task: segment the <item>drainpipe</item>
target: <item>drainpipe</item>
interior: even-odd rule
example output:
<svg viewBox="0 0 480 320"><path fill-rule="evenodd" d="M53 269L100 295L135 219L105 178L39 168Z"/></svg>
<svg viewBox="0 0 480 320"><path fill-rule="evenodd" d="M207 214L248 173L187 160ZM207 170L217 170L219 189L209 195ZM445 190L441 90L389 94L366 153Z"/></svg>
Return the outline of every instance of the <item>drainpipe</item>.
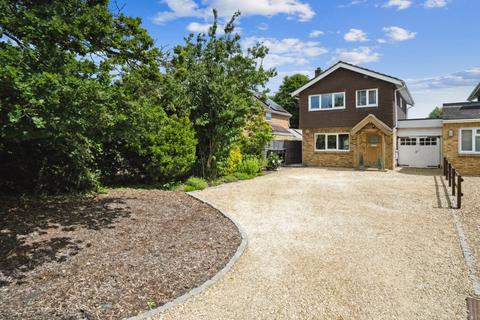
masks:
<svg viewBox="0 0 480 320"><path fill-rule="evenodd" d="M403 83L402 87L398 88L394 91L394 119L394 128L395 138L396 138L396 134L398 121L398 117L397 110L398 106L397 93L401 90L407 87L405 83ZM395 139L395 162L397 167L398 165L398 148L397 144L398 140L399 139Z"/></svg>

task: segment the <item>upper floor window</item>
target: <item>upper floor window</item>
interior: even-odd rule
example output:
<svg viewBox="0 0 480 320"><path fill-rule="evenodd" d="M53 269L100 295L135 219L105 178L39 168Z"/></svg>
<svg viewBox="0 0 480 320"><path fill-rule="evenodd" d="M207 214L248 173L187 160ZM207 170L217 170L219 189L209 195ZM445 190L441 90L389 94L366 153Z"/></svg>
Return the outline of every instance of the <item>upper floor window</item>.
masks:
<svg viewBox="0 0 480 320"><path fill-rule="evenodd" d="M356 93L356 104L357 108L366 107L377 107L378 105L378 89L366 89L364 90L357 90Z"/></svg>
<svg viewBox="0 0 480 320"><path fill-rule="evenodd" d="M266 120L271 120L272 118L272 113L270 112L266 112L265 115Z"/></svg>
<svg viewBox="0 0 480 320"><path fill-rule="evenodd" d="M345 109L345 92L338 92L336 93L331 93L315 95L309 95L309 111L329 110L338 109Z"/></svg>
<svg viewBox="0 0 480 320"><path fill-rule="evenodd" d="M479 153L480 155L480 128L469 128L467 129L460 129L459 140L460 138L459 149L460 153Z"/></svg>

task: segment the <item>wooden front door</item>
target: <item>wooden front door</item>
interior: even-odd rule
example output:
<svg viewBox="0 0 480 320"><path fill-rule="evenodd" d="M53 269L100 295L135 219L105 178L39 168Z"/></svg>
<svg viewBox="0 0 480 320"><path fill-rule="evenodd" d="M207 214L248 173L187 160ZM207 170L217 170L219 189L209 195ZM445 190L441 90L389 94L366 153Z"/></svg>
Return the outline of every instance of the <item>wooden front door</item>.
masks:
<svg viewBox="0 0 480 320"><path fill-rule="evenodd" d="M382 153L382 143L381 138L379 134L368 134L367 137L366 153L365 166L368 167L377 167L377 164L379 158L380 160Z"/></svg>

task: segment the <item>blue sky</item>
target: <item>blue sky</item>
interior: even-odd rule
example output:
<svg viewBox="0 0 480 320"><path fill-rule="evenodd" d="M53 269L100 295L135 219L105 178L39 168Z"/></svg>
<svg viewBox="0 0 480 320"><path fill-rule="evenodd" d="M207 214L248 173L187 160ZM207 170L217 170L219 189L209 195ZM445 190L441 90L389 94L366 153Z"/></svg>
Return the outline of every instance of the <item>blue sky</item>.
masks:
<svg viewBox="0 0 480 320"><path fill-rule="evenodd" d="M244 47L261 40L271 49L265 64L276 68L279 75L269 83L269 87L274 93L284 76L298 72L312 76L316 67L327 68L338 59L345 60L384 73L404 79L412 92L416 104L409 114L410 118L427 116L431 109L445 102L464 101L472 89L480 80L480 43L478 39L480 4L479 0L356 0L334 1L283 0L165 0L116 0L119 5L124 5L123 12L129 15L141 17L144 26L156 40L156 46L170 48L183 42L183 38L191 32L200 32L206 29L211 22L211 9L216 7L224 21L237 9L243 12L238 24Z"/></svg>

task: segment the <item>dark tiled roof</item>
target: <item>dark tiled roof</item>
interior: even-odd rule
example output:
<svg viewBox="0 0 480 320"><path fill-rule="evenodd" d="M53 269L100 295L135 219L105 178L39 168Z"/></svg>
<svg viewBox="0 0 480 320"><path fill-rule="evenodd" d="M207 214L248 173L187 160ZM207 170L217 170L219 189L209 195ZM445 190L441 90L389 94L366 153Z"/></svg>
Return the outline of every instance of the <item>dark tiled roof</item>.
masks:
<svg viewBox="0 0 480 320"><path fill-rule="evenodd" d="M444 104L443 111L443 119L446 120L470 119L480 119L480 102L464 102L462 103L452 103Z"/></svg>
<svg viewBox="0 0 480 320"><path fill-rule="evenodd" d="M258 94L255 94L255 96L264 106L267 110L270 110L279 112L284 113L287 115L291 115L290 113L281 106L274 101L268 98L264 99Z"/></svg>
<svg viewBox="0 0 480 320"><path fill-rule="evenodd" d="M291 135L292 133L287 129L281 126L271 123L270 122L270 126L272 127L273 134L287 134Z"/></svg>
<svg viewBox="0 0 480 320"><path fill-rule="evenodd" d="M376 73L376 74L384 76L395 79L401 82L403 82L403 80L393 76L378 72L378 71L373 70L356 65L343 61L339 61L330 68L332 68L336 66L337 64L341 63L352 66L357 68L362 69L366 71ZM325 70L326 71L329 69Z"/></svg>

